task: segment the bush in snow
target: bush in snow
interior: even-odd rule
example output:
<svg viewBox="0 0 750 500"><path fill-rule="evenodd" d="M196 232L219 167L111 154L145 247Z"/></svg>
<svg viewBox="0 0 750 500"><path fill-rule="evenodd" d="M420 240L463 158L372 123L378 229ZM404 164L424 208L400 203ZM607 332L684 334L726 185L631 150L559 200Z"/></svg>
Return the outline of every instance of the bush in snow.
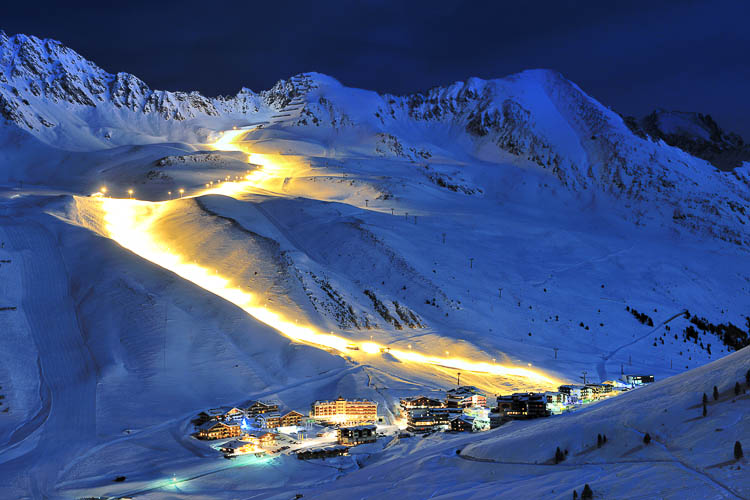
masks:
<svg viewBox="0 0 750 500"><path fill-rule="evenodd" d="M644 436L643 440L644 444L648 445L651 441L651 437L649 433L646 433Z"/></svg>

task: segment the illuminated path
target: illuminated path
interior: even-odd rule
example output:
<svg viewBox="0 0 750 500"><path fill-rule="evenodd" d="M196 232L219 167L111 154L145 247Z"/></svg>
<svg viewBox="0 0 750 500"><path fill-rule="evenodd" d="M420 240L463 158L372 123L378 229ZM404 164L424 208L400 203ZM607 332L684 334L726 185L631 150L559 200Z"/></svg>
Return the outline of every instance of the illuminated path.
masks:
<svg viewBox="0 0 750 500"><path fill-rule="evenodd" d="M473 361L465 358L432 355L415 351L392 348L373 342L361 342L322 332L312 326L298 324L294 319L290 320L267 307L264 300L244 290L230 279L204 267L194 264L188 257L174 253L169 247L168 242L159 240L153 229L154 225L168 210L170 202L151 202L127 199L101 198L101 205L104 215L104 228L109 237L136 254L233 303L261 322L273 328L292 340L331 350L352 357L375 355L385 352L403 362L431 365L484 374L527 378L541 385L552 386L559 382L531 368ZM247 161L261 166L238 182L227 182L212 186L198 194L219 194L234 196L256 189L271 189L280 183L294 170L294 166L274 156L250 154ZM234 141L246 131L242 130L232 130L225 133L224 137L214 144L215 149L230 150L242 150Z"/></svg>

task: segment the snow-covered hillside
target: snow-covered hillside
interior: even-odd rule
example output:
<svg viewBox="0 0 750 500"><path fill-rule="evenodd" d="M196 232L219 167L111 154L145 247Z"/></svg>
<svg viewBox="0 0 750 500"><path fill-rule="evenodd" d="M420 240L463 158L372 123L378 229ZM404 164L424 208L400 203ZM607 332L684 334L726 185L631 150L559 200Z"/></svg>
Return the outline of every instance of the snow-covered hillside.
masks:
<svg viewBox="0 0 750 500"><path fill-rule="evenodd" d="M559 382L611 380L628 371L680 377L574 416L526 426L510 424L456 458L455 450L478 438L434 438L394 444L343 468L363 470L333 483L339 472L315 475L322 467L285 458L277 475L244 467L210 474L183 495L217 499L215 484L226 485L226 497L288 498L289 491L263 482L300 475L293 487L313 498L325 495L317 483L334 484L332 498L371 471L420 471L413 479L452 468L487 484L477 498L492 497L494 466L469 459L493 459L512 446L518 474L538 475L525 461L546 460L552 435L579 426L592 413L614 441L606 453L627 453L632 425L653 396L678 409L696 396L674 387L715 378L707 362L726 375L746 364L747 350L722 358L748 343L750 304L750 164L724 171L649 134L643 134L556 72L536 69L496 80L472 79L407 97L349 88L318 72L296 75L263 92L243 89L228 98L153 90L132 74L111 74L56 41L0 34L0 330L0 475L0 498L37 498L111 494L111 475L122 474L142 487L173 474L201 474L217 466L211 454L187 437L189 419L204 408L259 398L277 399L284 408L305 411L312 400L343 396L373 398L386 422L394 419L398 397L442 391L460 379L493 393L552 388ZM370 340L392 352L339 351L310 345L271 327L264 310L357 346ZM659 434L663 414L644 417L655 440L669 447L673 435ZM569 460L563 483L574 487L573 471L590 475L597 466ZM682 436L698 436L709 423L675 428ZM702 442L707 461L725 447ZM725 471L713 480L746 488ZM496 370L466 370L454 360L492 367ZM423 498L417 484L404 479L410 497ZM438 360L430 363L408 361L409 352ZM526 497L533 481L519 481L516 492ZM749 433L746 419L737 418L737 430ZM554 489L557 472L543 480ZM249 493L247 476L260 487ZM600 416L615 409L619 420ZM570 440L570 452L586 451ZM126 483L120 493L139 489ZM647 455L647 460L680 460ZM449 488L445 498L461 497Z"/></svg>
<svg viewBox="0 0 750 500"><path fill-rule="evenodd" d="M486 81L474 78L422 94L399 97L344 87L332 78L312 72L277 83L272 89L258 93L242 88L236 96L208 98L196 93L154 91L132 74L109 74L58 42L19 35L12 37L0 34L0 110L4 119L53 147L80 151L134 144L173 142L203 143L211 140L216 130L257 123L292 127L320 140L324 148L399 157L426 164L444 158L467 162L474 158L496 162L510 154L549 170L568 188L579 193L607 193L632 203L631 219L641 224L657 218L672 218L674 224L740 244L746 244L749 166L727 172L717 172L713 166L679 149L635 135L617 114L601 105L559 74L551 71L528 71L500 80ZM18 174L8 180L22 180Z"/></svg>
<svg viewBox="0 0 750 500"><path fill-rule="evenodd" d="M735 460L733 450L736 441L747 442L750 428L750 388L744 382L750 366L750 349L746 348L711 364L573 414L525 422L515 421L485 434L440 436L396 440L385 448L359 457L357 469L338 480L319 487L299 486L293 491L318 499L399 497L451 499L533 498L570 500L575 490L580 497L585 484L589 484L598 499L740 499L750 497L750 478L747 459ZM556 465L553 459L558 446L565 455L566 459ZM707 415L703 418L701 404L703 392L708 394ZM270 488L266 498L286 498ZM607 435L606 443L597 447L597 435ZM733 391L736 381L742 385L742 391L738 397ZM720 393L717 401L711 394L715 385ZM646 433L651 438L649 444L643 444ZM239 490L241 486L230 483L229 488Z"/></svg>

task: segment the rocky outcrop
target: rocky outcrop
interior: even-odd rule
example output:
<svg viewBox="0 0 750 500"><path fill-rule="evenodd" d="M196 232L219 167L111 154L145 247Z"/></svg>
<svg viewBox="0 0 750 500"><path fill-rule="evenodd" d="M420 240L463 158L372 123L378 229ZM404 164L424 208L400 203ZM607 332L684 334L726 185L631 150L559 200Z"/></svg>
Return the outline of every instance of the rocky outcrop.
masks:
<svg viewBox="0 0 750 500"><path fill-rule="evenodd" d="M475 78L407 96L384 95L345 87L331 77L315 73L300 74L278 82L271 89L257 93L243 87L235 96L206 97L196 92L173 92L154 90L135 76L125 73L110 74L56 41L20 35L9 37L0 32L0 118L56 147L82 150L158 141L208 142L213 131L235 125L265 123L278 127L313 127L317 136L328 134L331 142L347 136L372 138L372 155L389 156L423 165L426 177L436 185L468 194L481 194L483 189L458 175L430 169L430 163L437 154L470 157L477 150L489 146L550 171L570 192L601 193L633 204L632 217L635 223L657 218L743 245L749 245L750 203L746 166L719 173L710 164L726 169L748 159L748 147L737 135L724 133L708 115L659 112L640 120L624 118L596 101L557 72L545 70L527 71L501 79L488 81ZM57 127L68 120L75 126ZM356 129L356 134L340 133Z"/></svg>
<svg viewBox="0 0 750 500"><path fill-rule="evenodd" d="M676 147L692 155L705 160L722 170L727 171L741 166L743 162L750 161L750 146L737 134L723 131L709 114L657 110L640 119L631 116L623 118L633 133L643 138L649 138L656 141L661 140L671 146Z"/></svg>

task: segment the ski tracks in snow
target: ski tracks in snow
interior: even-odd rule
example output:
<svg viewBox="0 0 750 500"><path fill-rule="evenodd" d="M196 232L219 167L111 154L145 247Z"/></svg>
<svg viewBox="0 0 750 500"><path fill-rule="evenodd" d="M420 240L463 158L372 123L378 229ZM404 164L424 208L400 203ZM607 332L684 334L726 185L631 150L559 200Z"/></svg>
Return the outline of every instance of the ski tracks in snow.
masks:
<svg viewBox="0 0 750 500"><path fill-rule="evenodd" d="M49 415L38 428L39 438L34 447L23 454L3 464L4 476L9 477L10 470L15 469L28 477L29 487L35 498L47 498L54 494L59 473L63 466L91 445L95 439L96 367L83 338L70 291L70 285L64 260L59 251L59 242L56 235L33 219L4 218L3 224L8 244L13 248L23 269L23 291L21 309L25 315L38 351L42 386L48 387L49 401L42 404L49 405ZM38 457L46 457L41 463Z"/></svg>

